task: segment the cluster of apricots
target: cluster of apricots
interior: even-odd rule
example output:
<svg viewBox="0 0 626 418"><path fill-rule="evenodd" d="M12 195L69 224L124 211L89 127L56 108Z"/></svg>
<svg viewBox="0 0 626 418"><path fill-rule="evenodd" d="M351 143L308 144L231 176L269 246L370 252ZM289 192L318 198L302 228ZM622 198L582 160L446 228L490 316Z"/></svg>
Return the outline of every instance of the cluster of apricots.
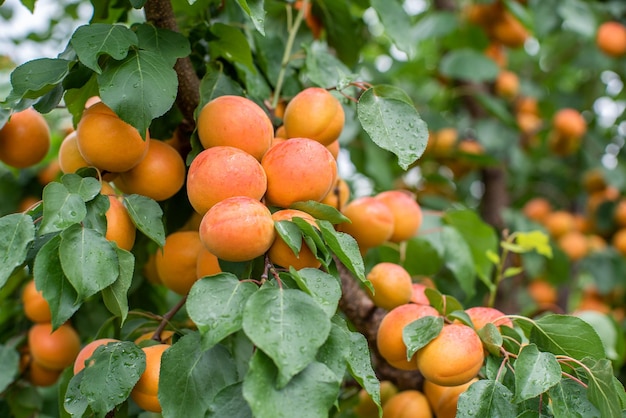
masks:
<svg viewBox="0 0 626 418"><path fill-rule="evenodd" d="M67 322L53 331L51 321L51 311L48 303L40 291L36 289L34 280L30 279L23 288L22 295L22 301L25 316L33 322L27 335L27 344L23 348L21 362L22 371L27 379L35 386L49 386L55 383L64 369L73 363L80 349L80 338L76 330Z"/></svg>
<svg viewBox="0 0 626 418"><path fill-rule="evenodd" d="M0 130L0 161L10 166L17 168L26 168L37 164L41 162L47 154L50 147L50 131L48 123L42 115L33 108L29 108L12 114L9 120Z"/></svg>
<svg viewBox="0 0 626 418"><path fill-rule="evenodd" d="M378 328L376 342L378 352L391 366L403 370L418 370L425 379L424 390L425 395L417 391L403 391L390 397L387 404L383 406L384 416L400 417L409 416L431 417L433 412L437 417L455 416L457 397L475 381L485 359L485 349L477 332L489 322L497 326L513 326L512 322L498 309L487 307L474 307L464 310L474 326L466 325L457 320L446 320L438 336L416 352L411 359L407 359L407 348L403 340L403 329L410 323L426 316L440 317L439 312L431 306L424 292L426 288L432 286L428 281L412 283L409 273L402 267L393 263L383 262L374 266L367 275L375 290L371 296L376 306L382 307L388 311L383 318ZM360 416L367 417L369 409L366 394L361 394L362 399L356 409ZM416 415L402 415L401 410L414 410Z"/></svg>
<svg viewBox="0 0 626 418"><path fill-rule="evenodd" d="M481 26L488 36L491 41L497 43L513 48L517 48L522 47L529 35L527 30L522 24L506 7L502 1L499 0L492 3L478 3L469 5L465 10L465 14L468 20L472 23Z"/></svg>

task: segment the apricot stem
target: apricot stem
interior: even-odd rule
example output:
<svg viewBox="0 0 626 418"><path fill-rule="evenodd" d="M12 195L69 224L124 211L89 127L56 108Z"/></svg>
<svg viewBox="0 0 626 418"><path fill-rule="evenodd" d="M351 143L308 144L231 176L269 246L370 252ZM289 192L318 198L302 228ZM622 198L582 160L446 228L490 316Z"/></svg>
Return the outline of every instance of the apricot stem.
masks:
<svg viewBox="0 0 626 418"><path fill-rule="evenodd" d="M303 20L305 11L308 6L309 0L303 0L302 5L292 25L288 23L288 28L289 34L281 63L281 68L279 72L272 101L272 109L277 107L279 98L288 64L289 64L291 53L297 32ZM287 6L288 17L291 16L291 10L289 6ZM290 17L287 21L291 22Z"/></svg>
<svg viewBox="0 0 626 418"><path fill-rule="evenodd" d="M179 301L176 305L161 317L161 321L155 330L151 338L156 341L161 341L160 338L162 332L165 328L169 322L174 316L182 307L186 303L187 295L184 295Z"/></svg>

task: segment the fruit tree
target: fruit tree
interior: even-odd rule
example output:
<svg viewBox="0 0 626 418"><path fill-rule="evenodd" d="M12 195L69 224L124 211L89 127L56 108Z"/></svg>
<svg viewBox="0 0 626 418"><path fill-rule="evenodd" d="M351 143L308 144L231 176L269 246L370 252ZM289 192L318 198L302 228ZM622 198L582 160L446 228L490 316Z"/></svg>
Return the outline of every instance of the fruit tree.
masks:
<svg viewBox="0 0 626 418"><path fill-rule="evenodd" d="M0 45L14 43L15 51L56 40L53 54L37 47L35 59L21 59L8 48L0 58L0 417L108 417L409 418L421 417L622 417L626 408L626 163L621 152L626 142L626 3L619 0L74 0L62 0L59 15L47 14L48 33L0 37ZM37 14L41 1L0 1L0 27L10 24L19 11Z"/></svg>

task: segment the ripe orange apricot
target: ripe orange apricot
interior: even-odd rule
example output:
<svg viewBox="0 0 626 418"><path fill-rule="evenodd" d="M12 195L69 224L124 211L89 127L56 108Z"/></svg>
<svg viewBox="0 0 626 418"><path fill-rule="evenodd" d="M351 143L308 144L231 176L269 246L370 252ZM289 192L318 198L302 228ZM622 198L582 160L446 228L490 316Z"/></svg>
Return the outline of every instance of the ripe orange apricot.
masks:
<svg viewBox="0 0 626 418"><path fill-rule="evenodd" d="M219 202L229 197L238 196L247 196L260 201L267 189L267 176L260 163L252 156L246 152L234 147L226 146L214 146L201 152L195 157L190 166L187 181L187 192L189 200L195 211L202 215Z"/></svg>
<svg viewBox="0 0 626 418"><path fill-rule="evenodd" d="M613 214L613 218L616 224L620 227L626 227L626 198L621 198L615 206Z"/></svg>
<svg viewBox="0 0 626 418"><path fill-rule="evenodd" d="M145 410L152 412L160 413L162 409L158 397L158 391L162 354L171 346L167 344L158 344L141 348L145 354L146 368L132 390L130 395L134 402L140 407Z"/></svg>
<svg viewBox="0 0 626 418"><path fill-rule="evenodd" d="M581 114L577 110L570 108L563 108L556 112L552 119L553 127L557 134L565 138L579 139L586 133L587 127L587 123Z"/></svg>
<svg viewBox="0 0 626 418"><path fill-rule="evenodd" d="M148 144L148 152L141 162L129 170L121 173L114 181L115 185L123 192L127 194L139 194L161 202L173 196L181 189L185 182L186 168L185 163L178 151L163 141L151 140Z"/></svg>
<svg viewBox="0 0 626 418"><path fill-rule="evenodd" d="M439 130L433 133L432 138L429 139L429 143L432 154L436 157L445 157L450 155L453 151L457 143L458 139L458 132L456 128L448 127Z"/></svg>
<svg viewBox="0 0 626 418"><path fill-rule="evenodd" d="M430 287L423 283L412 283L412 294L410 300L411 303L419 304L424 305L429 305L430 302L425 294L425 290Z"/></svg>
<svg viewBox="0 0 626 418"><path fill-rule="evenodd" d="M326 196L335 183L337 176L337 164L331 153L322 145L318 142L307 138L292 138L271 148L262 159L261 164L267 176L267 188L266 197L268 204L285 208L296 202L312 200L319 202Z"/></svg>
<svg viewBox="0 0 626 418"><path fill-rule="evenodd" d="M508 70L502 70L498 75L495 82L494 88L497 95L504 98L508 100L512 100L518 95L520 86L519 79L516 73Z"/></svg>
<svg viewBox="0 0 626 418"><path fill-rule="evenodd" d="M427 398L436 417L439 418L453 418L456 416L459 395L468 390L470 386L479 380L475 378L464 384L456 386L443 386L437 385L427 380L424 380L423 391Z"/></svg>
<svg viewBox="0 0 626 418"><path fill-rule="evenodd" d="M107 106L103 102L98 102L85 110L77 126L77 140L80 153L87 162L101 170L117 173L129 170L142 161L148 150L149 136L147 132L145 141L135 128L121 119Z"/></svg>
<svg viewBox="0 0 626 418"><path fill-rule="evenodd" d="M626 27L619 22L609 21L601 24L598 29L596 36L596 43L599 49L606 54L612 57L620 57L626 53Z"/></svg>
<svg viewBox="0 0 626 418"><path fill-rule="evenodd" d="M156 267L156 253L151 253L143 266L142 271L143 276L147 279L149 283L154 284L162 284Z"/></svg>
<svg viewBox="0 0 626 418"><path fill-rule="evenodd" d="M321 263L302 239L300 253L296 256L292 250L280 236L277 234L275 239L268 251L269 260L274 264L287 268L292 267L298 270L305 268L319 268ZM282 221L290 221L295 218L301 218L312 226L318 228L315 219L309 214L300 210L290 209L283 209L273 213L272 217L275 222Z"/></svg>
<svg viewBox="0 0 626 418"><path fill-rule="evenodd" d="M454 324L445 324L439 335L416 353L416 361L420 372L424 378L442 386L457 386L468 382L477 375L484 362L484 353L482 343L478 335L474 329L466 325Z"/></svg>
<svg viewBox="0 0 626 418"><path fill-rule="evenodd" d="M73 369L74 375L78 373L86 367L88 359L92 356L95 351L99 346L106 345L113 342L118 342L119 340L111 338L101 338L92 341L83 347L78 354L74 362Z"/></svg>
<svg viewBox="0 0 626 418"><path fill-rule="evenodd" d="M536 279L528 283L527 290L532 299L540 306L548 305L552 305L557 303L558 297L557 289L550 283L542 279Z"/></svg>
<svg viewBox="0 0 626 418"><path fill-rule="evenodd" d="M582 180L585 191L590 194L603 191L607 186L605 175L601 169L596 167L588 170L583 174L583 178Z"/></svg>
<svg viewBox="0 0 626 418"><path fill-rule="evenodd" d="M57 382L63 370L53 370L46 368L36 361L32 360L29 365L27 377L31 384L35 385L33 386L46 387L51 386Z"/></svg>
<svg viewBox="0 0 626 418"><path fill-rule="evenodd" d="M225 95L216 98L204 105L198 115L197 128L200 141L205 149L216 146L230 146L241 149L260 161L264 154L270 147L274 134L274 128L269 117L261 107L251 100L240 96Z"/></svg>
<svg viewBox="0 0 626 418"><path fill-rule="evenodd" d="M611 240L611 243L620 254L626 256L626 228L621 228L616 231Z"/></svg>
<svg viewBox="0 0 626 418"><path fill-rule="evenodd" d="M170 234L166 237L165 244L162 249L157 251L156 256L156 266L159 278L164 286L181 295L187 294L192 286L198 278L196 272L197 258L202 245L198 231L178 231Z"/></svg>
<svg viewBox="0 0 626 418"><path fill-rule="evenodd" d="M501 68L507 68L508 60L504 46L502 44L495 42L491 42L484 51L485 55L490 58Z"/></svg>
<svg viewBox="0 0 626 418"><path fill-rule="evenodd" d="M485 326L488 323L493 323L494 325L499 327L503 325L513 328L513 324L511 320L507 318L502 318L506 315L500 310L490 307L477 306L465 309L466 313L471 319L475 329L478 330Z"/></svg>
<svg viewBox="0 0 626 418"><path fill-rule="evenodd" d="M251 260L265 253L273 243L275 236L274 221L268 208L256 199L243 196L237 196L223 200L212 207L204 216L201 223L199 232L201 241L208 250L219 258L228 261L246 261Z"/></svg>
<svg viewBox="0 0 626 418"><path fill-rule="evenodd" d="M286 132L288 138L298 138L300 137L309 138L319 142L326 147L339 138L344 126L345 116L342 106L338 99L325 89L317 87L310 87L300 92L290 100L286 107L283 122Z"/></svg>
<svg viewBox="0 0 626 418"><path fill-rule="evenodd" d="M37 178L40 184L45 186L51 182L57 180L61 174L60 165L57 158L53 158L48 164L37 173Z"/></svg>
<svg viewBox="0 0 626 418"><path fill-rule="evenodd" d="M586 235L579 231L574 230L566 233L559 238L558 243L559 246L572 261L577 261L586 256L589 252L589 243Z"/></svg>
<svg viewBox="0 0 626 418"><path fill-rule="evenodd" d="M524 26L510 13L507 11L502 11L497 19L488 29L489 32L492 38L502 44L511 48L517 48L522 47L529 36L528 32Z"/></svg>
<svg viewBox="0 0 626 418"><path fill-rule="evenodd" d="M378 328L376 344L379 352L384 359L392 366L404 370L417 370L416 356L414 355L410 361L407 361L407 348L403 341L402 334L403 328L408 324L423 317L430 316L439 316L437 310L430 306L413 304L409 303L395 308L388 312L383 318Z"/></svg>
<svg viewBox="0 0 626 418"><path fill-rule="evenodd" d="M340 150L340 145L339 140L335 140L325 147L331 152L336 161L338 157Z"/></svg>
<svg viewBox="0 0 626 418"><path fill-rule="evenodd" d="M389 239L389 241L398 243L409 239L415 235L421 226L423 216L422 211L413 194L407 191L399 190L389 190L373 196L387 205L393 215L394 223L393 233Z"/></svg>
<svg viewBox="0 0 626 418"><path fill-rule="evenodd" d="M198 254L196 262L196 276L200 278L220 273L222 271L219 262L218 258L202 245Z"/></svg>
<svg viewBox="0 0 626 418"><path fill-rule="evenodd" d="M119 248L129 251L131 250L134 244L136 236L136 227L131 218L126 208L123 204L116 196L108 195L110 207L105 214L107 222L107 228L105 238L116 243Z"/></svg>
<svg viewBox="0 0 626 418"><path fill-rule="evenodd" d="M374 289L374 295L368 290L368 294L376 306L389 310L401 305L407 304L410 300L412 295L412 283L410 274L404 268L398 264L387 262L382 262L375 265L369 272L366 277L371 283Z"/></svg>
<svg viewBox="0 0 626 418"><path fill-rule="evenodd" d="M386 418L430 418L433 416L431 408L426 397L422 392L415 390L405 390L399 392L388 400L383 409L383 416Z"/></svg>
<svg viewBox="0 0 626 418"><path fill-rule="evenodd" d="M574 230L575 225L575 221L572 213L562 210L558 210L550 213L544 220L544 224L549 233L554 239L558 239L566 233Z"/></svg>
<svg viewBox="0 0 626 418"><path fill-rule="evenodd" d="M41 366L51 370L61 370L73 363L80 350L80 339L78 334L72 326L66 323L62 325L53 332L51 323L41 323L32 325L28 333L28 344L33 360L37 361Z"/></svg>
<svg viewBox="0 0 626 418"><path fill-rule="evenodd" d="M358 418L379 418L378 408L371 397L365 389L361 389L358 394L358 404L353 408ZM398 389L390 380L380 381L380 403L383 407L391 397L398 393Z"/></svg>
<svg viewBox="0 0 626 418"><path fill-rule="evenodd" d="M515 106L515 110L517 114L523 113L526 114L531 114L539 116L539 108L537 99L533 97L527 96L521 96L516 99Z"/></svg>
<svg viewBox="0 0 626 418"><path fill-rule="evenodd" d="M525 216L534 221L539 223L543 223L548 216L552 211L552 206L550 202L546 199L542 197L534 197L527 201L522 208L522 211Z"/></svg>
<svg viewBox="0 0 626 418"><path fill-rule="evenodd" d="M49 305L46 299L43 297L42 292L37 290L34 280L31 279L25 286L22 293L22 298L24 313L27 318L36 323L45 323L51 321L51 313Z"/></svg>
<svg viewBox="0 0 626 418"><path fill-rule="evenodd" d="M339 230L353 236L362 250L377 247L390 239L394 230L394 215L386 204L380 200L373 197L365 196L351 201L344 207L342 212L352 223L345 222L338 225Z"/></svg>
<svg viewBox="0 0 626 418"><path fill-rule="evenodd" d="M4 126L0 128L0 160L6 164L18 168L25 168L41 162L48 152L50 145L50 132L48 124L44 117L32 107L12 114L9 120Z"/></svg>
<svg viewBox="0 0 626 418"><path fill-rule="evenodd" d="M320 202L333 207L338 210L341 211L348 201L350 196L350 189L348 184L345 180L341 178L337 178L335 185L331 188L327 194Z"/></svg>

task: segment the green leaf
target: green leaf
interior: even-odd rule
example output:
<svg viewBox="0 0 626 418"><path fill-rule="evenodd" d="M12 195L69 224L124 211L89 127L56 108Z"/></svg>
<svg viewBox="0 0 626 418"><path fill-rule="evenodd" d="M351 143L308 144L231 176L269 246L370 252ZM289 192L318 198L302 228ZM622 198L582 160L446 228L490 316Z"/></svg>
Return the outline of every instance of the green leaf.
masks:
<svg viewBox="0 0 626 418"><path fill-rule="evenodd" d="M350 347L348 343L350 340L349 332L344 325L339 325L336 323L332 323L329 336L325 343L321 346L317 353L316 360L324 364L332 370L335 374L338 382L342 382L345 376L347 365L347 359L350 354Z"/></svg>
<svg viewBox="0 0 626 418"><path fill-rule="evenodd" d="M499 68L495 62L479 51L471 49L457 49L447 53L441 60L439 66L439 70L442 75L450 78L478 82L491 81L495 79L499 72Z"/></svg>
<svg viewBox="0 0 626 418"><path fill-rule="evenodd" d="M153 119L163 115L170 109L177 95L178 79L175 71L166 59L156 52L145 50L131 50L126 58L121 61L109 61L98 78L99 89L102 100L123 120L137 129L140 134L144 136Z"/></svg>
<svg viewBox="0 0 626 418"><path fill-rule="evenodd" d="M537 230L538 231L522 232L515 232L515 243L526 251L531 251L533 250L546 257L551 258L552 256L552 249L550 245L548 235L541 231Z"/></svg>
<svg viewBox="0 0 626 418"><path fill-rule="evenodd" d="M337 57L349 67L356 65L359 58L359 51L364 42L364 38L361 31L362 27L362 20L356 19L351 8L351 4L346 0L316 0L314 10L319 10L326 32L328 45L336 52Z"/></svg>
<svg viewBox="0 0 626 418"><path fill-rule="evenodd" d="M413 39L417 41L439 38L447 35L455 30L459 27L459 19L456 13L442 11L436 11L425 14L413 27L412 31Z"/></svg>
<svg viewBox="0 0 626 418"><path fill-rule="evenodd" d="M214 23L211 27L211 32L219 40L209 41L209 47L213 57L222 57L227 61L233 63L239 63L245 65L252 73L256 72L252 57L250 46L244 34L236 27L220 23Z"/></svg>
<svg viewBox="0 0 626 418"><path fill-rule="evenodd" d="M243 396L243 385L242 381L224 388L217 393L210 407L207 417L210 418L232 417L243 418L254 418L248 404Z"/></svg>
<svg viewBox="0 0 626 418"><path fill-rule="evenodd" d="M99 292L116 281L120 273L119 263L117 254L111 243L101 234L93 230L85 228L79 225L73 225L61 233L61 241L59 247L59 255L63 271L72 285L76 289L79 299L84 299Z"/></svg>
<svg viewBox="0 0 626 418"><path fill-rule="evenodd" d="M193 332L184 336L163 353L160 376L158 396L162 407L164 416L175 417L201 417L205 415L212 400L221 390L241 380L237 374L235 364L229 352L223 346L217 345L206 351L201 346L199 333Z"/></svg>
<svg viewBox="0 0 626 418"><path fill-rule="evenodd" d="M142 350L133 343L128 341L121 341L99 346L90 358L90 364L81 371L82 376L79 386L80 394L68 393L65 399L66 405L73 396L78 395L86 398L91 408L97 416L104 416L127 399L131 391L145 369L145 355Z"/></svg>
<svg viewBox="0 0 626 418"><path fill-rule="evenodd" d="M12 91L6 101L19 100L23 98L38 98L50 91L65 78L69 71L70 61L62 59L42 58L27 62L15 68L11 74Z"/></svg>
<svg viewBox="0 0 626 418"><path fill-rule="evenodd" d="M501 356L500 349L503 344L503 339L502 335L496 326L492 323L487 323L481 328L477 330L477 334L478 334L484 346L491 355L497 356Z"/></svg>
<svg viewBox="0 0 626 418"><path fill-rule="evenodd" d="M290 221L286 220L283 220L274 222L275 229L278 234L292 251L297 256L300 252L303 240L302 233L299 228L296 224Z"/></svg>
<svg viewBox="0 0 626 418"><path fill-rule="evenodd" d="M128 312L128 291L132 283L135 264L135 256L130 252L115 246L115 250L118 258L120 274L115 282L102 290L103 301L109 311L116 316L120 317L122 324L125 322Z"/></svg>
<svg viewBox="0 0 626 418"><path fill-rule="evenodd" d="M551 402L552 410L555 418L600 418L601 416L597 408L591 403L587 397L587 390L578 383L570 379L562 379L558 384L550 388L548 392Z"/></svg>
<svg viewBox="0 0 626 418"><path fill-rule="evenodd" d="M15 348L5 345L0 345L0 393L4 392L7 387L14 381L18 374L20 360L20 356Z"/></svg>
<svg viewBox="0 0 626 418"><path fill-rule="evenodd" d="M306 52L306 59L305 63L307 76L313 84L323 88L330 88L342 84L346 79L357 78L346 65L339 60L329 51L325 43L315 42L309 45L302 45Z"/></svg>
<svg viewBox="0 0 626 418"><path fill-rule="evenodd" d="M220 273L220 274L198 280L192 287L189 293L186 305L189 316L197 326L201 335L202 347L208 349L229 335L241 329L243 318L243 309L246 302L251 295L257 291L257 286L250 282L239 281L237 277L230 273Z"/></svg>
<svg viewBox="0 0 626 418"><path fill-rule="evenodd" d="M554 354L546 352L540 352L535 344L530 344L523 347L515 364L515 399L518 403L538 396L547 391L552 387L560 382L561 378L561 369Z"/></svg>
<svg viewBox="0 0 626 418"><path fill-rule="evenodd" d="M158 28L150 24L139 24L135 28L140 48L157 53L173 67L176 63L177 59L188 56L191 52L189 42L183 34L162 28Z"/></svg>
<svg viewBox="0 0 626 418"><path fill-rule="evenodd" d="M426 276L431 276L439 272L443 265L443 261L440 255L431 243L422 237L416 237L408 240L406 246L406 257L402 266L413 276L421 275Z"/></svg>
<svg viewBox="0 0 626 418"><path fill-rule="evenodd" d="M130 48L138 45L137 35L131 30L124 25L118 24L94 23L78 27L72 36L70 42L80 61L87 67L100 75L102 70L98 61L101 55L105 54L118 61L124 59L127 55Z"/></svg>
<svg viewBox="0 0 626 418"><path fill-rule="evenodd" d="M402 339L407 348L407 361L410 361L413 356L416 352L438 336L442 329L444 324L443 317L426 316L418 319L406 325L402 331Z"/></svg>
<svg viewBox="0 0 626 418"><path fill-rule="evenodd" d="M393 42L399 49L411 56L414 49L414 41L407 34L410 32L412 24L401 3L396 0L371 0L371 6L378 15L385 29L386 34L390 37Z"/></svg>
<svg viewBox="0 0 626 418"><path fill-rule="evenodd" d="M84 202L88 202L95 198L100 193L102 186L101 182L97 179L92 177L86 177L84 178L76 174L70 173L72 174L66 174L61 177L61 183L64 185L68 192L79 195Z"/></svg>
<svg viewBox="0 0 626 418"><path fill-rule="evenodd" d="M87 213L85 203L82 197L75 193L71 193L62 183L52 182L47 185L43 191L43 219L38 233L41 235L62 230L80 222L84 219Z"/></svg>
<svg viewBox="0 0 626 418"><path fill-rule="evenodd" d="M33 221L29 215L23 214L12 214L0 218L0 289L4 286L16 267L22 265L26 259L28 253L28 249L35 236L35 229Z"/></svg>
<svg viewBox="0 0 626 418"><path fill-rule="evenodd" d="M410 99L405 92L396 87L385 85L380 85L367 90L361 95L357 104L357 115L362 126L374 143L380 147L395 154L398 158L399 165L405 170L423 154L428 138L428 129L426 124L421 118Z"/></svg>
<svg viewBox="0 0 626 418"><path fill-rule="evenodd" d="M231 95L244 96L244 92L240 85L236 83L233 79L226 75L222 66L217 66L216 64L207 66L207 71L200 83L200 102L198 110L202 108L207 103L220 96L227 95Z"/></svg>
<svg viewBox="0 0 626 418"><path fill-rule="evenodd" d="M292 377L301 371L314 360L318 349L326 340L330 331L330 320L322 308L308 295L300 290L265 287L258 291L249 298L244 308L243 321L243 330L256 346L268 355L275 363L279 370L277 385L279 389L284 388Z"/></svg>
<svg viewBox="0 0 626 418"><path fill-rule="evenodd" d="M619 348L623 345L623 335L619 326L611 317L611 316L598 311L588 310L577 312L573 315L582 319L593 327L602 341L607 357L614 362L619 362L624 355L623 350Z"/></svg>
<svg viewBox="0 0 626 418"><path fill-rule="evenodd" d="M335 208L331 206L315 201L299 201L301 202L296 202L290 206L290 208L300 210L309 214L315 218L315 219L328 221L333 224L338 224L344 222L350 222L349 218L348 218Z"/></svg>
<svg viewBox="0 0 626 418"><path fill-rule="evenodd" d="M362 282L371 288L371 284L366 280L365 273L365 269L363 261L358 245L352 236L348 234L336 231L330 222L323 220L318 220L317 223L324 239L328 246L343 264Z"/></svg>
<svg viewBox="0 0 626 418"><path fill-rule="evenodd" d="M264 0L237 0L237 2L242 9L250 18L256 30L263 35L265 35L264 25L265 17Z"/></svg>
<svg viewBox="0 0 626 418"><path fill-rule="evenodd" d="M305 268L298 271L291 267L290 270L291 275L298 285L299 288L311 296L326 313L329 318L333 317L337 310L339 300L341 297L341 287L339 281L332 275L318 269L310 268Z"/></svg>
<svg viewBox="0 0 626 418"><path fill-rule="evenodd" d="M338 395L340 386L333 371L321 363L314 361L290 380L286 386L278 385L276 381L280 379L279 372L273 362L264 352L257 350L252 357L249 370L243 381L243 394L256 418L317 418L327 416Z"/></svg>
<svg viewBox="0 0 626 418"><path fill-rule="evenodd" d="M299 227L302 232L304 241L318 258L327 266L331 259L331 255L322 238L320 232L317 228L301 218L295 217L290 220Z"/></svg>
<svg viewBox="0 0 626 418"><path fill-rule="evenodd" d="M587 323L581 319L573 316L552 314L543 317L535 321L529 337L529 341L536 344L540 351L550 352L557 355L565 355L581 361L584 357L591 357L597 359L605 358L605 354L602 342L593 328Z"/></svg>
<svg viewBox="0 0 626 418"><path fill-rule="evenodd" d="M62 412L65 413L69 413L71 417L81 417L85 415L85 413L89 407L89 400L81 394L80 389L84 373L80 372L73 376L68 383L64 396L65 395Z"/></svg>
<svg viewBox="0 0 626 418"><path fill-rule="evenodd" d="M361 333L348 331L350 339L350 353L347 359L350 375L365 389L375 403L380 406L380 385L372 366L371 356L367 339ZM348 326L342 321L344 327ZM381 409L379 406L379 412Z"/></svg>
<svg viewBox="0 0 626 418"><path fill-rule="evenodd" d="M571 0L566 2L559 2L556 10L558 14L563 20L563 28L569 30L573 31L587 38L593 38L597 27L596 18L590 5L583 1L579 0Z"/></svg>
<svg viewBox="0 0 626 418"><path fill-rule="evenodd" d="M598 408L602 417L618 417L622 416L622 409L620 400L614 380L614 376L611 362L607 359L600 359L587 358L583 361L589 368L585 370L588 380L588 384L587 395L592 404ZM619 389L623 391L623 387Z"/></svg>
<svg viewBox="0 0 626 418"><path fill-rule="evenodd" d="M53 329L55 329L68 320L79 308L82 302L78 300L78 294L63 272L59 254L59 248L61 241L61 235L56 235L45 243L40 249L35 258L34 265L34 277L36 288L41 291L44 297L48 302L52 316L52 321Z"/></svg>
<svg viewBox="0 0 626 418"><path fill-rule="evenodd" d="M124 205L127 209L130 216L133 222L140 231L161 247L165 244L165 232L162 219L163 211L157 202L147 197L135 194L124 197Z"/></svg>
<svg viewBox="0 0 626 418"><path fill-rule="evenodd" d="M459 397L457 407L457 418L489 417L509 418L514 418L518 415L512 402L513 394L504 385L497 381L491 380L479 380L471 385L468 390L462 393Z"/></svg>
<svg viewBox="0 0 626 418"><path fill-rule="evenodd" d="M446 224L454 227L467 243L472 243L469 247L474 264L476 272L484 283L491 283L491 276L493 269L493 263L487 255L488 251L495 252L498 248L498 238L494 229L482 220L475 211L466 209L448 211L444 214L443 219Z"/></svg>

